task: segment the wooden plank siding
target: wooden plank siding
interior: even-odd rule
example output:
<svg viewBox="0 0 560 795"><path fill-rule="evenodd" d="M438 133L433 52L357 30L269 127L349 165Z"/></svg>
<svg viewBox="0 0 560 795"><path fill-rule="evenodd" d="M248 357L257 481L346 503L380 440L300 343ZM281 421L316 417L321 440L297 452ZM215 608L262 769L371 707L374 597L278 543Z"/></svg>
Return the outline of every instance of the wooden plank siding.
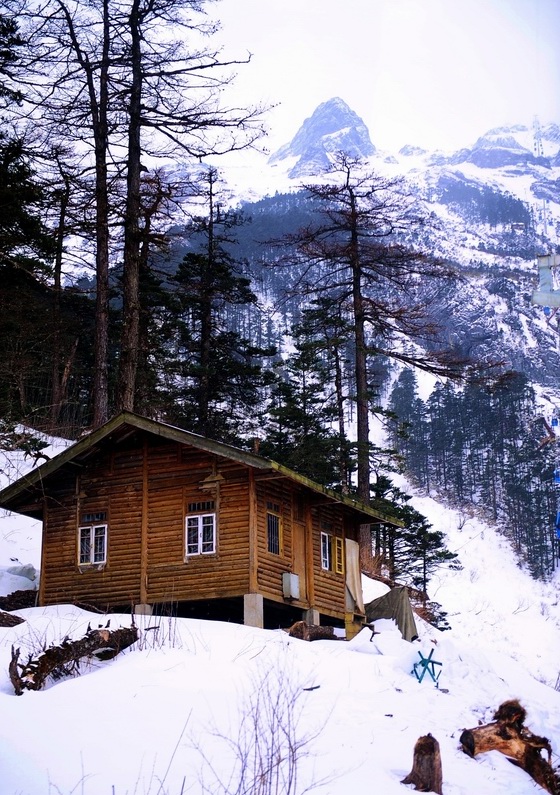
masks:
<svg viewBox="0 0 560 795"><path fill-rule="evenodd" d="M322 568L321 555L321 532L327 532L334 537L344 538L344 524L342 512L338 506L318 506L312 512L313 560L315 596L314 607L322 613L332 616L338 616L345 611L346 594L345 589L345 578L344 573L338 573L334 570L328 571Z"/></svg>
<svg viewBox="0 0 560 795"><path fill-rule="evenodd" d="M159 448L150 447L148 467L148 568L147 601L151 603L221 598L243 595L249 588L249 556L248 549L249 511L247 503L248 477L246 469L233 462L225 462L210 454L187 448L178 449L178 457L168 456L165 462L165 447ZM215 553L185 557L185 524L189 504L210 501L214 501L217 520L217 548ZM216 478L217 487L208 486L208 479Z"/></svg>
<svg viewBox="0 0 560 795"><path fill-rule="evenodd" d="M303 609L312 607L325 615L343 617L345 610L345 574L321 569L321 532L327 525L334 536L357 538L357 524L338 503L331 503L282 475L256 472L244 463L173 441L136 431L109 452L95 451L85 464L63 479L58 476L56 493L51 491L45 508L43 562L40 603L75 602L95 604L105 607L130 606L144 601L151 604L237 597L256 592L269 600ZM185 524L189 504L214 501L217 520L215 553L186 556ZM84 513L106 512L108 531L108 549L106 565L79 566L78 529ZM281 546L279 555L268 550L267 521L268 505L276 506L281 520ZM288 601L283 598L282 575L286 572L298 572L302 585L300 599ZM299 533L295 544L294 529Z"/></svg>
<svg viewBox="0 0 560 795"><path fill-rule="evenodd" d="M293 558L294 513L297 500L301 501L301 491L284 479L262 478L257 484L258 559L258 590L264 597L277 601L284 601L282 593L282 574L300 567ZM306 572L306 593L299 594L302 598L290 602L292 606L305 609L311 606L323 614L340 617L344 615L346 601L345 574L322 570L321 565L321 532L326 521L333 536L357 539L357 528L345 519L341 507L334 505L323 505L319 507L311 505L309 513L306 546L308 560L303 568ZM267 506L270 502L279 507L282 520L282 545L279 555L269 552L267 544ZM304 506L303 515L304 524L306 511ZM315 501L313 496L307 500Z"/></svg>
<svg viewBox="0 0 560 795"><path fill-rule="evenodd" d="M266 598L278 601L283 601L282 590L282 573L292 571L292 539L291 528L292 492L290 487L284 479L278 478L263 479L256 483L257 513L258 556L257 583L258 591ZM280 529L280 554L268 552L267 516L269 503L277 507L281 522ZM276 509L271 511L276 514Z"/></svg>
<svg viewBox="0 0 560 795"><path fill-rule="evenodd" d="M73 488L52 496L47 502L43 539L44 561L48 564L43 567L41 604L49 604L68 601L107 605L125 605L137 603L140 598L140 571L142 498L141 479L143 457L140 450L123 454L97 457L89 463L87 469L80 470L75 474ZM105 512L108 526L108 559L104 566L80 567L78 563L78 530L83 515L90 512Z"/></svg>

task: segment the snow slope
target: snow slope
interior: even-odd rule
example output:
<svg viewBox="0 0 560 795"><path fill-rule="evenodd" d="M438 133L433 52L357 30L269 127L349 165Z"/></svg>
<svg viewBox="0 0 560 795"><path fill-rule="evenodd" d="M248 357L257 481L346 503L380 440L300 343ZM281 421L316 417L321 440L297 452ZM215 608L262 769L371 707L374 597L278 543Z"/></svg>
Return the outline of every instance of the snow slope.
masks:
<svg viewBox="0 0 560 795"><path fill-rule="evenodd" d="M312 791L340 795L351 792L393 795L412 789L400 783L411 769L414 743L428 731L440 742L445 795L531 795L540 790L528 775L495 752L471 760L457 748L461 729L491 720L494 711L505 699L518 698L528 711L527 725L533 732L552 738L554 765L560 762L560 692L554 689L560 668L560 635L559 578L547 584L535 582L517 566L506 539L472 515L462 514L418 495L412 501L447 538L448 547L460 555L461 571L439 570L430 583L430 597L443 605L453 629L443 633L419 620L420 640L409 645L390 621L377 622L374 638L366 628L354 640L306 642L290 638L282 631L261 630L227 623L168 618L143 618L139 643L112 661L83 667L81 676L52 683L43 691L15 696L7 672L12 644L21 648L22 659L39 652L44 644L82 636L89 626L105 625L107 619L67 605L18 611L26 623L0 630L0 794L5 795L178 795L182 793L240 793L239 779L250 771L247 755L256 750L268 759L274 743L287 736L297 747L294 766L298 776L291 790L279 781L278 793ZM28 529L20 530L18 516L0 518L0 551L29 547ZM443 665L438 689L427 678L420 684L410 672L419 652L430 653ZM379 595L385 586L364 578L365 601ZM111 615L110 628L129 624L130 616ZM270 792L250 783L247 793Z"/></svg>

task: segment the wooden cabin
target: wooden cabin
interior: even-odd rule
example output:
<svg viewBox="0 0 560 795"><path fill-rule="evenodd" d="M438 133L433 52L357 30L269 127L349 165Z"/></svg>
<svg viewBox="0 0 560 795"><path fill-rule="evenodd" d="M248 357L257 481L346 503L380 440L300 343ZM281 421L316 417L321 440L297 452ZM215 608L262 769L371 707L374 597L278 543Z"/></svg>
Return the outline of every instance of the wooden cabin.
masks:
<svg viewBox="0 0 560 795"><path fill-rule="evenodd" d="M135 414L124 412L0 492L0 507L42 520L43 526L39 604L72 603L113 611L158 612L173 611L175 615L231 620L260 627L288 626L296 620L345 626L350 636L364 621L358 548L359 526L365 523L396 523L383 513L323 487L270 460Z"/></svg>

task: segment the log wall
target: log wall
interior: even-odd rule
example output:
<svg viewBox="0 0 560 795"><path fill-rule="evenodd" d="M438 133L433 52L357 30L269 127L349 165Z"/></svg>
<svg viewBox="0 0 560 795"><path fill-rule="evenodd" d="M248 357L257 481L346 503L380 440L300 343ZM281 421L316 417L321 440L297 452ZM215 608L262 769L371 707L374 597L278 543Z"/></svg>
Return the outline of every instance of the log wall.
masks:
<svg viewBox="0 0 560 795"><path fill-rule="evenodd" d="M289 571L308 572L301 599L290 604L303 609L310 606L328 615L343 617L345 609L345 575L321 569L320 534L326 522L334 535L356 537L357 528L351 520L345 528L342 507L334 503L318 505L319 495L284 477L267 477L255 472L255 497L251 513L249 468L244 464L161 438L135 433L108 453L95 452L81 468L66 468L50 486L45 512L40 603L83 602L105 607L220 598L239 596L251 592L250 560L253 566L252 588L268 599L283 603L282 574ZM217 520L217 548L214 554L185 556L185 520L189 503L214 501ZM108 529L108 554L105 566L78 566L78 528L84 513L106 512ZM267 551L267 503L278 505L283 530L280 555ZM305 523L305 561L294 562L293 526L296 521L300 530ZM250 521L256 522L257 549L250 555Z"/></svg>

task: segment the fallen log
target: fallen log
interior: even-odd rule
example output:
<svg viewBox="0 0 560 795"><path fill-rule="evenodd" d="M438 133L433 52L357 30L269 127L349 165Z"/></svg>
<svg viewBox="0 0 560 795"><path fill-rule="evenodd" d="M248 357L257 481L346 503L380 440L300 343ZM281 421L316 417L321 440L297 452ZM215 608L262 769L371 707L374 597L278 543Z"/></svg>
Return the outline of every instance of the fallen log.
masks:
<svg viewBox="0 0 560 795"><path fill-rule="evenodd" d="M0 610L0 627L12 627L24 622L24 619L20 617L4 611Z"/></svg>
<svg viewBox="0 0 560 795"><path fill-rule="evenodd" d="M560 774L551 766L552 749L548 738L533 734L524 724L526 717L526 710L516 699L502 703L494 715L491 723L470 729L464 729L460 737L461 749L471 757L493 750L497 750L506 756L508 760L528 773L534 781L552 795L560 795ZM547 761L542 756L542 750L547 751Z"/></svg>
<svg viewBox="0 0 560 795"><path fill-rule="evenodd" d="M322 626L309 624L304 621L296 622L286 630L290 636L308 641L321 640L339 640L342 639L335 635L333 626Z"/></svg>
<svg viewBox="0 0 560 795"><path fill-rule="evenodd" d="M438 741L429 733L419 738L415 744L413 756L413 766L411 771L400 783L407 784L412 784L417 791L424 792L431 792L442 795L442 770L440 749Z"/></svg>
<svg viewBox="0 0 560 795"><path fill-rule="evenodd" d="M11 659L9 666L9 677L17 696L27 690L38 690L42 688L48 677L56 679L79 672L80 660L86 658L100 660L111 659L124 649L130 646L138 640L138 630L136 626L109 631L108 627L93 630L89 628L83 638L72 642L66 637L60 645L48 647L40 656L34 658L30 656L26 664L19 663L20 650L12 646Z"/></svg>

